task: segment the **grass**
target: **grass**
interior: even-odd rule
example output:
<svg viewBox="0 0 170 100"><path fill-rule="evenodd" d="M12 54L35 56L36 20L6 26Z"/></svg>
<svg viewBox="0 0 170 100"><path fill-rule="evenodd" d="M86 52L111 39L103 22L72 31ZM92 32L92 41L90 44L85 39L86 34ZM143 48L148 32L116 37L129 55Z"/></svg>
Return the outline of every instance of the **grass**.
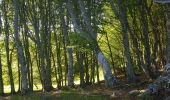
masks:
<svg viewBox="0 0 170 100"><path fill-rule="evenodd" d="M77 93L61 93L61 100L109 100L109 96L95 95L81 95Z"/></svg>
<svg viewBox="0 0 170 100"><path fill-rule="evenodd" d="M68 92L64 93L55 94L51 93L32 93L28 95L24 96L20 95L16 94L18 95L11 95L3 98L3 100L109 100L109 96L105 95L104 96L102 95L92 95L94 94L90 95L83 95L76 92ZM2 99L1 97L0 100Z"/></svg>

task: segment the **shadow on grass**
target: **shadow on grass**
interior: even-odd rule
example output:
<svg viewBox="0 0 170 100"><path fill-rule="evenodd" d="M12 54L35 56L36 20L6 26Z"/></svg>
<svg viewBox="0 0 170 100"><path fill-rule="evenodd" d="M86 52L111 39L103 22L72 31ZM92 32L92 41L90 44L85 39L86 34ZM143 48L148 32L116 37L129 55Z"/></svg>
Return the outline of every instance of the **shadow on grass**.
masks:
<svg viewBox="0 0 170 100"><path fill-rule="evenodd" d="M61 100L109 100L109 96L105 95L93 95L95 94L89 95L81 95L77 93L61 93Z"/></svg>
<svg viewBox="0 0 170 100"><path fill-rule="evenodd" d="M51 93L52 94L48 93L32 93L28 95L23 96L16 94L17 95L12 95L5 97L4 96L2 100L109 100L109 96L105 95L93 94L85 95L79 94L81 93L67 92L67 93L63 93L55 94L55 95ZM1 97L0 99L1 100Z"/></svg>

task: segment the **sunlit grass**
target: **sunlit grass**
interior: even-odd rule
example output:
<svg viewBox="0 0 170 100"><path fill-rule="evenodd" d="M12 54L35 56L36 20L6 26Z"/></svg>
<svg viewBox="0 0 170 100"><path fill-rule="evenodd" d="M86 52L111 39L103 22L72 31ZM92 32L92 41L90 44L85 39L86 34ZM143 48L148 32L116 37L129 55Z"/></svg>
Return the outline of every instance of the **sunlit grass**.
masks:
<svg viewBox="0 0 170 100"><path fill-rule="evenodd" d="M4 93L10 93L11 91L11 86L10 85L6 85L5 87L4 85ZM42 85L40 84L36 84L38 85L34 85L33 88L34 91L42 90ZM15 85L15 91L17 92L19 88L19 86L17 85ZM54 86L55 86L55 85L54 84Z"/></svg>
<svg viewBox="0 0 170 100"><path fill-rule="evenodd" d="M37 83L33 85L33 90L36 91L42 90L42 86L41 83L38 83L34 82ZM10 93L11 92L11 88L10 85L5 85L4 88L4 93ZM76 85L80 84L80 78L79 77L75 77L74 80L74 84ZM99 67L99 78L100 80L104 80L103 73ZM16 93L17 92L19 87L16 82L15 85L16 83L15 88ZM56 82L53 82L53 87L56 88L57 88L57 86ZM97 76L95 76L95 82L97 82Z"/></svg>
<svg viewBox="0 0 170 100"><path fill-rule="evenodd" d="M32 93L28 95L23 96L19 95L12 95L4 98L7 100L109 100L109 96L107 95L102 96L104 95L92 95L94 94L88 95L83 95L78 92L72 91L68 92L68 91L66 92L62 92L59 94L52 95L54 94L52 93L45 93L47 94L41 93L36 92L38 93Z"/></svg>

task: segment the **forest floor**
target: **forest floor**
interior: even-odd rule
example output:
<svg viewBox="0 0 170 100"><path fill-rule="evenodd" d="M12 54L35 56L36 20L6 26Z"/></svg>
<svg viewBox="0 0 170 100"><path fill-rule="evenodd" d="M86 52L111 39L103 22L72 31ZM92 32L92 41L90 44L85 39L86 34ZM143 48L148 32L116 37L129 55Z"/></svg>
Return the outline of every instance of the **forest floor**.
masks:
<svg viewBox="0 0 170 100"><path fill-rule="evenodd" d="M27 95L21 96L23 95L18 94L12 95L5 95L4 97L0 97L0 100L138 100L138 96L145 91L149 83L148 81L142 81L134 83L129 83L124 81L120 81L118 85L111 89L104 86L104 81L100 81L102 82L100 84L96 84L89 86L86 87L82 89L83 88L79 88L79 86L77 86L73 89L63 88L60 90L54 90L50 92L46 92L46 93L39 91L30 93ZM140 92L139 94L132 94L131 96L130 92L135 91L137 91L136 90Z"/></svg>

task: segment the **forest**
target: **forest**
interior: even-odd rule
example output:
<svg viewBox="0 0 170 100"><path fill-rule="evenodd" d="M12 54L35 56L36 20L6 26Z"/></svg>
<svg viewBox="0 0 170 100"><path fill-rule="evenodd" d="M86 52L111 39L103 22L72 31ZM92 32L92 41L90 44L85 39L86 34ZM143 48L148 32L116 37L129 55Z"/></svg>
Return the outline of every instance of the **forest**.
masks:
<svg viewBox="0 0 170 100"><path fill-rule="evenodd" d="M87 0L0 0L0 100L170 100L170 4L170 0Z"/></svg>

